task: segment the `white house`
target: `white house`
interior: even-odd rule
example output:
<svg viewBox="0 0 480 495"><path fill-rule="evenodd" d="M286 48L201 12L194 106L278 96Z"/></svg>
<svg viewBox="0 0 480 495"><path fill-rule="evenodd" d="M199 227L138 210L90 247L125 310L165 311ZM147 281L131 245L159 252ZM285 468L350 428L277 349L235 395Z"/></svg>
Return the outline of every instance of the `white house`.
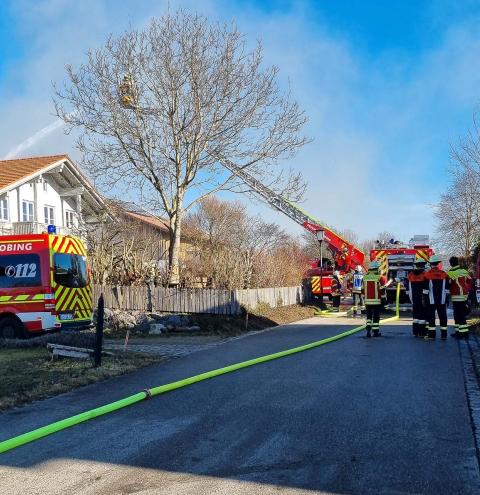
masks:
<svg viewBox="0 0 480 495"><path fill-rule="evenodd" d="M57 233L64 234L73 233L80 224L95 222L95 215L106 208L104 201L73 161L66 155L49 156L4 160L0 160L0 234L25 234L46 232L48 225L56 225Z"/></svg>

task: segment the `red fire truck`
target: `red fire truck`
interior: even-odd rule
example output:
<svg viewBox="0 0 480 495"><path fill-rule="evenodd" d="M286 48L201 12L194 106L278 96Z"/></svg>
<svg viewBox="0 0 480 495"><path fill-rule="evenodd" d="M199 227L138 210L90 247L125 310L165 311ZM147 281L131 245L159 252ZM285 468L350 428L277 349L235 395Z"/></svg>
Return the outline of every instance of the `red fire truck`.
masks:
<svg viewBox="0 0 480 495"><path fill-rule="evenodd" d="M413 265L415 260L420 258L428 262L434 252L429 243L429 236L425 235L418 235L413 237L407 245L393 239L387 242L377 242L376 248L370 251L370 260L380 262L380 269L392 283L386 288L387 302L392 304L395 302L397 285L401 283L400 303L411 303L406 293L406 288L408 284L407 280L409 272L413 270Z"/></svg>
<svg viewBox="0 0 480 495"><path fill-rule="evenodd" d="M92 291L84 244L77 237L43 233L45 234L0 236L0 335L7 338L24 337L30 334L37 334L44 331L65 328L83 328L91 325L92 317Z"/></svg>

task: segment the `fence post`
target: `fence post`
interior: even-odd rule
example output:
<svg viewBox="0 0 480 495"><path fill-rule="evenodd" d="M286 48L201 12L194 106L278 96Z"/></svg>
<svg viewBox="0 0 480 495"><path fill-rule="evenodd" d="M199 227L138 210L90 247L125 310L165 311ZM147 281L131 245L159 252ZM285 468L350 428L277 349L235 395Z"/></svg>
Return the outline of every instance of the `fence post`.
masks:
<svg viewBox="0 0 480 495"><path fill-rule="evenodd" d="M153 312L153 284L152 282L148 282L146 288L147 286L147 311L151 313Z"/></svg>
<svg viewBox="0 0 480 495"><path fill-rule="evenodd" d="M99 298L98 302L97 313L97 319L95 340L94 359L94 367L100 367L101 363L103 340L104 316L104 298L102 293Z"/></svg>

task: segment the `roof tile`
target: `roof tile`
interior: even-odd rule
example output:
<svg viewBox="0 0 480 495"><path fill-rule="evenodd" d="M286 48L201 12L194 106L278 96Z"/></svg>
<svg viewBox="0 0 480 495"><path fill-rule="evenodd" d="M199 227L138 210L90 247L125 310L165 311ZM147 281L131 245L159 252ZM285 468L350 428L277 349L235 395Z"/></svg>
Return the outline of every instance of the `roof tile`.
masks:
<svg viewBox="0 0 480 495"><path fill-rule="evenodd" d="M22 179L42 170L50 165L63 159L67 159L68 155L64 154L62 155L56 155L37 157L11 159L9 160L0 160L0 190Z"/></svg>

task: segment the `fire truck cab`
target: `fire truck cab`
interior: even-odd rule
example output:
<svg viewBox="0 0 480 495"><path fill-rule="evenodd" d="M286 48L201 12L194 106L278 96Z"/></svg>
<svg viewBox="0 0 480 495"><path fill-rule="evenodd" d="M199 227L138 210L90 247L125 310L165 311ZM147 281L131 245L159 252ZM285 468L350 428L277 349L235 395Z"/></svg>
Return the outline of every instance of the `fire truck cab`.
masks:
<svg viewBox="0 0 480 495"><path fill-rule="evenodd" d="M20 338L46 331L73 328L81 329L90 326L92 321L92 290L85 248L81 240L75 237L44 233L40 234L0 236L0 337L11 338Z"/></svg>

